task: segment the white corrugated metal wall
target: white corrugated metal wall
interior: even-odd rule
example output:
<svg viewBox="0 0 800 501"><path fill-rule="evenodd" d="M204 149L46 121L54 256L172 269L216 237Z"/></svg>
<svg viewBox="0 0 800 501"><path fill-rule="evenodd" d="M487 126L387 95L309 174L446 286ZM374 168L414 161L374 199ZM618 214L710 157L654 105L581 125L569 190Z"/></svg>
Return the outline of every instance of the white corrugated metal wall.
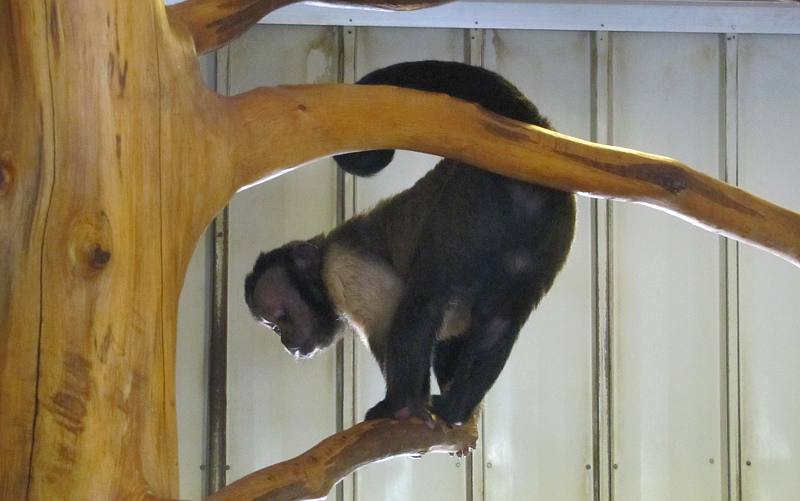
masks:
<svg viewBox="0 0 800 501"><path fill-rule="evenodd" d="M486 400L481 446L471 461L442 457L398 459L367 467L343 485L343 499L360 501L422 499L461 500L796 500L800 487L800 401L796 384L800 377L800 270L762 252L738 247L679 220L638 205L580 199L578 232L568 265L523 332L506 369ZM429 58L466 61L498 71L518 85L563 133L673 156L711 175L720 176L794 210L800 210L800 143L800 36L512 30L261 26L218 54L218 87L233 94L256 86L286 83L347 81L394 62ZM229 481L305 450L335 430L339 411L348 426L382 395L382 382L366 349L348 341L341 361L345 384L339 400L336 387L337 358L333 350L310 362L298 363L283 353L278 341L251 321L241 298L242 281L258 252L295 238L307 238L336 224L337 196L349 211L366 209L382 197L405 188L436 162L435 157L405 152L380 177L338 184L330 159L301 169L237 195L231 204L230 251L228 443ZM190 407L203 400L202 367L195 358L203 353L203 250L190 270L182 301L179 364L179 406ZM195 412L181 411L182 498L199 498L202 432Z"/></svg>

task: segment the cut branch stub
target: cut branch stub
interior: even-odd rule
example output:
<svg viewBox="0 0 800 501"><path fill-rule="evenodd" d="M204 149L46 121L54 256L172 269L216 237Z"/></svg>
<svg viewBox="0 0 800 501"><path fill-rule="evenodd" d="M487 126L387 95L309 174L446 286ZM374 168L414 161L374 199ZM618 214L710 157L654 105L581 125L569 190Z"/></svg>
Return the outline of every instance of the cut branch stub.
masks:
<svg viewBox="0 0 800 501"><path fill-rule="evenodd" d="M478 437L477 418L473 417L464 425L451 428L439 421L432 430L421 422L384 420L367 421L327 438L300 456L263 469L244 477L209 497L209 501L245 500L278 501L298 501L324 498L338 481L367 464L398 456L423 454L431 452L464 453L474 448Z"/></svg>
<svg viewBox="0 0 800 501"><path fill-rule="evenodd" d="M239 36L269 13L281 7L295 3L302 0L246 0L233 2L228 0L188 0L167 7L169 18L181 21L191 32L197 53L202 54L216 49L228 43ZM362 0L329 0L322 3L370 7L379 9L400 11L413 10L447 3L451 0L432 0L428 1L410 0L376 1Z"/></svg>

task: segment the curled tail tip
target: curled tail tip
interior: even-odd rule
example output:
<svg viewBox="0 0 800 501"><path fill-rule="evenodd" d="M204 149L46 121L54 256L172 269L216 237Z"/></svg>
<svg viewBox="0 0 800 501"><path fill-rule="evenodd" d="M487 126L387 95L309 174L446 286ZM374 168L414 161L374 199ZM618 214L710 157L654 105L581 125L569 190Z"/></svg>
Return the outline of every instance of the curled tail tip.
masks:
<svg viewBox="0 0 800 501"><path fill-rule="evenodd" d="M387 166L391 161L394 154L394 150L373 150L343 154L334 156L335 161L345 172L362 177L368 177L377 173Z"/></svg>

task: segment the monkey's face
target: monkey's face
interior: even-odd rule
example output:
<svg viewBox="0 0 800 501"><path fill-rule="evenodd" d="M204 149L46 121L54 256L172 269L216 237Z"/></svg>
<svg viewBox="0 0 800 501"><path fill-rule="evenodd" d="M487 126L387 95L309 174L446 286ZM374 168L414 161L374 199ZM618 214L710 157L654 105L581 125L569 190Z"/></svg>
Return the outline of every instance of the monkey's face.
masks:
<svg viewBox="0 0 800 501"><path fill-rule="evenodd" d="M289 273L282 266L276 266L266 270L257 281L253 293L252 312L260 322L280 336L282 343L288 352L296 358L309 358L321 349L330 345L333 340L335 331L334 322L330 314L318 305L313 304L313 298L303 297L309 295L302 293L294 283Z"/></svg>

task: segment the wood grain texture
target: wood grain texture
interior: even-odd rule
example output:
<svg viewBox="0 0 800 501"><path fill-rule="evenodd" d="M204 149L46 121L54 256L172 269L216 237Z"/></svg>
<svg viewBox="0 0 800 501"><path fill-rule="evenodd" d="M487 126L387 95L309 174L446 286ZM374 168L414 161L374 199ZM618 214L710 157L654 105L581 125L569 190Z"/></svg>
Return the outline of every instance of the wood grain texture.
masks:
<svg viewBox="0 0 800 501"><path fill-rule="evenodd" d="M25 499L30 471L30 459L34 438L39 348L39 328L42 316L42 243L54 176L53 161L53 112L48 67L40 63L47 60L46 12L41 2L22 2L18 5L0 1L0 431L0 499Z"/></svg>
<svg viewBox="0 0 800 501"><path fill-rule="evenodd" d="M175 404L175 336L178 299L188 261L204 228L240 187L279 174L309 160L348 150L397 147L447 156L521 179L598 196L647 203L800 264L800 216L695 172L676 161L644 153L593 144L505 119L445 96L388 87L319 85L268 88L227 99L204 88L197 63L193 33L181 20L168 14L161 0L0 0L0 309L0 499L131 499L176 498L178 482ZM397 444L385 442L389 455Z"/></svg>
<svg viewBox="0 0 800 501"><path fill-rule="evenodd" d="M174 19L179 20L191 31L197 53L202 54L216 49L232 41L269 13L281 7L302 1L301 0L187 0L167 7L168 15ZM429 1L411 0L378 1L358 0L326 0L321 3L351 6L367 6L384 10L403 11L414 10L446 3L452 0L433 0Z"/></svg>
<svg viewBox="0 0 800 501"><path fill-rule="evenodd" d="M419 422L383 420L363 422L324 440L300 456L255 472L240 479L209 497L209 501L239 501L250 500L271 501L299 501L325 498L338 481L365 465L385 459L406 455L420 455L433 452L454 454L465 453L474 449L478 438L477 419L473 418L462 426L450 428L440 422L432 429Z"/></svg>

